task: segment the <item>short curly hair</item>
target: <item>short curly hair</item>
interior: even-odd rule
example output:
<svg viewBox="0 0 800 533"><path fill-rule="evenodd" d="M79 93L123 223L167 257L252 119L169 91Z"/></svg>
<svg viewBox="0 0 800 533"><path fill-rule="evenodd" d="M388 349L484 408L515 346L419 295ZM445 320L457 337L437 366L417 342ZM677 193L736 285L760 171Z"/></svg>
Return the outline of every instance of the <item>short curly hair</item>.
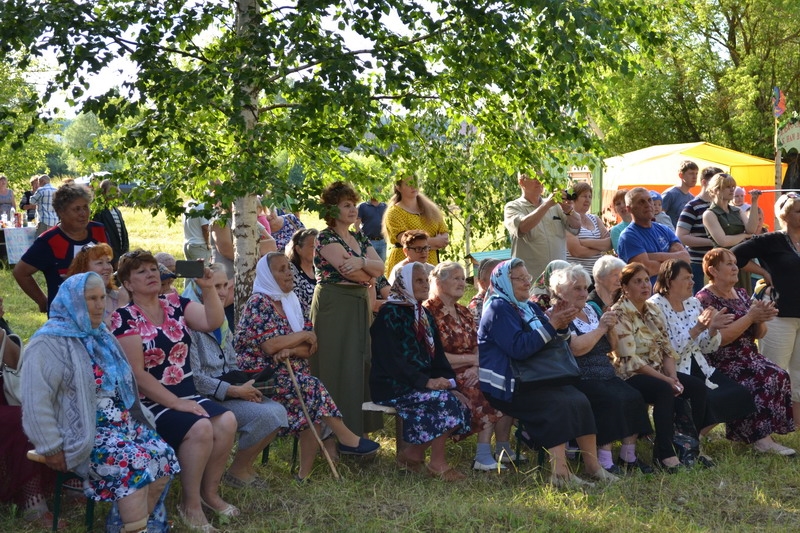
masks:
<svg viewBox="0 0 800 533"><path fill-rule="evenodd" d="M64 209L78 199L85 199L90 205L93 200L93 194L88 188L77 184L72 183L70 184L65 184L59 187L53 196L52 207L60 217Z"/></svg>
<svg viewBox="0 0 800 533"><path fill-rule="evenodd" d="M336 209L339 203L344 200L350 200L357 204L359 197L351 185L341 181L337 181L332 183L324 189L321 195L321 201L325 209L323 213L324 219L329 228L333 226L338 215L338 209Z"/></svg>

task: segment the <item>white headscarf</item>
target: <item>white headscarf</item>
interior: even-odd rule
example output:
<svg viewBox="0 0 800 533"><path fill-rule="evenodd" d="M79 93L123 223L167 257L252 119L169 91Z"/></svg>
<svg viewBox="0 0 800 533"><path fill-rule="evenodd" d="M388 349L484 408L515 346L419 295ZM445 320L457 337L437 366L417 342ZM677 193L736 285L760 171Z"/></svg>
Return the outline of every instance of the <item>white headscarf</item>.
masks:
<svg viewBox="0 0 800 533"><path fill-rule="evenodd" d="M268 261L268 257L273 257L284 254L271 253L262 257L258 262L256 268L256 276L253 288L253 294L258 293L264 294L270 297L271 299L280 301L283 307L284 312L293 332L299 332L304 330L305 320L300 302L297 296L293 291L285 292L281 290L270 269Z"/></svg>

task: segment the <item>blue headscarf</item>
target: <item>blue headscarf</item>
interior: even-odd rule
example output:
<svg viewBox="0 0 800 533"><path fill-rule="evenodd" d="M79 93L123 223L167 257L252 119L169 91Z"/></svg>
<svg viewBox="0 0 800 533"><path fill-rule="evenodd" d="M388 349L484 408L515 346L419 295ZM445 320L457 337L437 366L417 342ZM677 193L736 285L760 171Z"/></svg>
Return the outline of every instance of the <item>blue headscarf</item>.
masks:
<svg viewBox="0 0 800 533"><path fill-rule="evenodd" d="M91 276L98 277L103 287L102 278L94 272L88 272L71 276L64 281L50 307L50 319L32 336L47 335L80 339L92 360L103 370L105 377L102 382L101 389L112 394L116 388L126 408L130 408L136 399L132 375L132 370L125 357L121 352L118 345L104 323L93 329L85 298L85 284Z"/></svg>
<svg viewBox="0 0 800 533"><path fill-rule="evenodd" d="M504 300L510 304L518 311L520 315L534 330L541 327L541 322L536 314L527 301L518 301L514 294L512 282L510 278L510 271L524 264L522 260L518 258L512 259L499 263L492 272L490 279L490 288L484 303L484 312L493 300L498 299Z"/></svg>

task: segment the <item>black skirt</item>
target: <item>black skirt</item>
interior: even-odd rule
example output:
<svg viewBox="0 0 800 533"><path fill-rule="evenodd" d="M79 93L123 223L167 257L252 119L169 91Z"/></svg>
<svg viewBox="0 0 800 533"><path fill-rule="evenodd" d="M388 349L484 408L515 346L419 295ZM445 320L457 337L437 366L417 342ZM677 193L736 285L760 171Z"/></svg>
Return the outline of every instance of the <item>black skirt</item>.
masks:
<svg viewBox="0 0 800 533"><path fill-rule="evenodd" d="M712 383L719 386L715 389L707 389L706 416L703 422L703 427L715 424L725 423L744 418L755 412L756 408L752 394L747 389L718 370L715 370L710 379ZM692 360L692 375L701 379L705 379L697 364Z"/></svg>
<svg viewBox="0 0 800 533"><path fill-rule="evenodd" d="M615 377L608 380L581 380L576 386L589 400L597 429L597 445L600 446L617 441L632 435L645 435L652 432L647 406L638 390L632 387L619 378Z"/></svg>
<svg viewBox="0 0 800 533"><path fill-rule="evenodd" d="M589 401L574 385L537 385L533 387L516 390L511 402L502 401L487 395L487 399L492 406L506 415L519 419L535 444L547 449L557 446L577 437L596 433L594 418Z"/></svg>

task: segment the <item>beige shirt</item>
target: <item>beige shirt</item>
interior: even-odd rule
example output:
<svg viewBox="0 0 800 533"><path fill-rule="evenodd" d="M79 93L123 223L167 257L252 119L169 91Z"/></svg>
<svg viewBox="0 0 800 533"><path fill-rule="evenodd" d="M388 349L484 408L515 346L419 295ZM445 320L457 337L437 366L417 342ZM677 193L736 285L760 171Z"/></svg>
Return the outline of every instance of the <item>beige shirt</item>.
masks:
<svg viewBox="0 0 800 533"><path fill-rule="evenodd" d="M651 302L645 302L645 309L641 314L627 298L623 298L612 306L618 321L615 328L618 334L618 340L616 348L612 353L612 361L618 374L622 379L626 379L634 375L639 368L648 365L660 372L664 358L671 357L676 360L680 359L666 334L667 330L663 315L657 306Z"/></svg>
<svg viewBox="0 0 800 533"><path fill-rule="evenodd" d="M577 235L579 228L573 229L568 226L568 218L559 205L552 206L537 225L526 233L520 234L518 229L522 219L537 209L538 206L521 197L506 204L504 210L504 225L510 235L512 244L512 257L519 258L524 262L529 273L535 280L550 262L557 259L566 260L566 243L565 230Z"/></svg>

